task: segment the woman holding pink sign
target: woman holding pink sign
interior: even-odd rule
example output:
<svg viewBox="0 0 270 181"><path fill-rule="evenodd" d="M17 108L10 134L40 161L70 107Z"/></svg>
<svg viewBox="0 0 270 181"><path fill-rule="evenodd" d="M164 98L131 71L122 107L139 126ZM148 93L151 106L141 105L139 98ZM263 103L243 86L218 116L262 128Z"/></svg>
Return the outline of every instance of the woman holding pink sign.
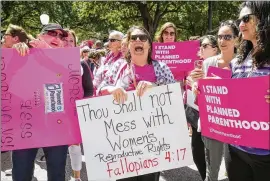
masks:
<svg viewBox="0 0 270 181"><path fill-rule="evenodd" d="M188 123L191 125L192 132L191 139L192 153L194 162L196 165L200 174L202 179L205 180L206 176L206 171L205 150L204 143L203 143L200 130L199 132L197 131L198 127L199 112L195 108L199 107L198 106L194 104L194 99L192 94L192 90L186 89L185 95L186 95L187 102L185 111ZM217 55L219 51L217 40L216 36L210 35L206 35L200 38L201 45L198 53L201 59L204 59L195 61L195 68L197 68L201 69L203 65L203 60ZM191 86L192 81L190 76L188 76L187 79L187 87L191 88L192 84ZM200 74L196 75L196 76L200 77L201 75ZM197 77L192 77L195 78Z"/></svg>
<svg viewBox="0 0 270 181"><path fill-rule="evenodd" d="M235 56L235 47L239 31L237 27L233 21L226 21L221 23L219 29L217 37L218 37L218 45L221 52L219 55L211 57L207 59L203 62L202 67L195 68L191 73L190 76L194 82L198 81L200 79L205 77L210 74L211 78L217 76L210 73L211 67L217 67L221 69L230 69L230 64ZM222 160L224 145L222 142L209 138L202 136L202 139L204 143L205 147L206 172L206 177L205 181L218 181L218 175L220 167ZM198 131L200 131L200 120L198 123ZM197 84L195 83L193 85L193 89L196 89ZM224 78L230 78L230 73L228 77L221 77Z"/></svg>
<svg viewBox="0 0 270 181"><path fill-rule="evenodd" d="M242 4L238 22L241 35L239 51L238 57L232 61L232 78L246 78L270 75L270 5L270 1L249 1ZM229 145L229 149L230 159L228 163L228 176L230 181L269 181L270 177L270 147L268 150L255 148L236 145ZM269 95L265 96L267 102L269 103ZM265 94L269 94L269 90L265 90ZM254 114L263 114L259 112L254 112ZM255 88L252 84L250 88Z"/></svg>

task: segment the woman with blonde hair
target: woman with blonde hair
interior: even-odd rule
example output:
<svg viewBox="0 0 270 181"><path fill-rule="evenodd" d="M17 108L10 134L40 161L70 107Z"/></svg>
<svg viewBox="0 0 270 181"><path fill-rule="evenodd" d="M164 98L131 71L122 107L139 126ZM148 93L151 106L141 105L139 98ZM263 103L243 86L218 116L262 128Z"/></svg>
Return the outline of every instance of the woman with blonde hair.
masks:
<svg viewBox="0 0 270 181"><path fill-rule="evenodd" d="M177 40L177 30L176 26L172 23L170 22L166 22L165 24L161 26L160 30L157 36L157 41L161 43L174 42L178 41Z"/></svg>

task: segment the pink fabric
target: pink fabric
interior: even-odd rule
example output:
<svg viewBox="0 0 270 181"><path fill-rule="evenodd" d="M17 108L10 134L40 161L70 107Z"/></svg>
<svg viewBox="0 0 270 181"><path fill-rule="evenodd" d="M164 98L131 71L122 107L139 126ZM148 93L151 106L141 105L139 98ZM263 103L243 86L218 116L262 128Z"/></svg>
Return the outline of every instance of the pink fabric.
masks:
<svg viewBox="0 0 270 181"><path fill-rule="evenodd" d="M156 82L156 77L154 69L154 67L151 63L151 65L146 64L148 65L142 66L138 66L134 64L133 65L133 69L134 71L137 84L141 81L142 81ZM133 83L131 84L130 85L129 90L133 89L134 90L135 88Z"/></svg>
<svg viewBox="0 0 270 181"><path fill-rule="evenodd" d="M270 137L269 136L269 127L270 123L269 114L269 106L264 97L267 93L266 90L268 90L270 85L269 80L270 76L263 76L259 77L236 79L217 79L213 80L209 79L199 79L199 87L200 93L198 97L202 135L226 143L243 146L258 148L269 150ZM217 91L210 91L215 90ZM218 111L223 110L225 111Z"/></svg>
<svg viewBox="0 0 270 181"><path fill-rule="evenodd" d="M137 83L138 82L143 80L146 81L152 82L156 82L156 78L154 68L152 64L150 65L146 65L141 67L141 66L134 65L135 71L135 75Z"/></svg>

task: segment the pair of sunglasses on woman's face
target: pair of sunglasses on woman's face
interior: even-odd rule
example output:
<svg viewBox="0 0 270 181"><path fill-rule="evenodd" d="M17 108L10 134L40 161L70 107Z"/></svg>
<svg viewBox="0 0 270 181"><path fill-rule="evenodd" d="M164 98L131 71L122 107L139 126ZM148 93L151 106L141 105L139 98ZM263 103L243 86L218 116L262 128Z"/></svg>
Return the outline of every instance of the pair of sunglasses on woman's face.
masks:
<svg viewBox="0 0 270 181"><path fill-rule="evenodd" d="M228 41L234 38L234 36L229 34L225 34L227 35L218 35L218 39L221 40L223 39Z"/></svg>
<svg viewBox="0 0 270 181"><path fill-rule="evenodd" d="M62 33L59 33L53 30L48 30L47 33L47 35L54 37L58 37L59 39L64 40L65 37L64 36Z"/></svg>
<svg viewBox="0 0 270 181"><path fill-rule="evenodd" d="M148 40L148 36L144 34L139 34L135 35L131 35L131 38L129 38L133 41L136 41L138 39L143 42L146 42Z"/></svg>
<svg viewBox="0 0 270 181"><path fill-rule="evenodd" d="M214 48L216 47L211 44L205 43L207 44L203 44L202 43L201 48L206 49L207 47L211 47Z"/></svg>
<svg viewBox="0 0 270 181"><path fill-rule="evenodd" d="M165 31L162 33L167 36L170 35L171 36L175 36L175 32L171 32Z"/></svg>
<svg viewBox="0 0 270 181"><path fill-rule="evenodd" d="M109 42L112 42L121 41L121 40L110 38L112 39L108 39Z"/></svg>
<svg viewBox="0 0 270 181"><path fill-rule="evenodd" d="M236 19L236 24L239 26L241 22L247 23L253 18L251 17L255 15L253 14L248 14L246 15L245 15L241 18L237 20Z"/></svg>

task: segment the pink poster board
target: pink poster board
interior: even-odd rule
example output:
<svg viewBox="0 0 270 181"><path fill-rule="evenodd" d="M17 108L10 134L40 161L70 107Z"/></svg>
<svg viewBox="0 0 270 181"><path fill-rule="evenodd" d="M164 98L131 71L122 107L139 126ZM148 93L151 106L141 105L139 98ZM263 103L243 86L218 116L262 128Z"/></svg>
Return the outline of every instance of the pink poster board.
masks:
<svg viewBox="0 0 270 181"><path fill-rule="evenodd" d="M207 77L213 77L213 75L211 74L213 74L219 77L224 79L225 78L231 78L232 74L232 71L227 69L224 69L212 66L209 66L207 73Z"/></svg>
<svg viewBox="0 0 270 181"><path fill-rule="evenodd" d="M155 60L161 61L167 64L170 68L176 80L180 80L183 78L184 72L186 72L190 71L194 69L194 64L195 60L198 60L199 58L197 54L199 50L200 42L196 40L197 41L172 42L174 43L153 43L152 46L152 58Z"/></svg>
<svg viewBox="0 0 270 181"><path fill-rule="evenodd" d="M270 76L265 76L261 77L240 79L229 79L207 80L205 79L199 80L199 87L200 91L199 100L200 117L202 130L202 134L207 137L231 144L266 149L270 149L270 132L269 128L270 124L269 115L269 108L270 104L266 102L265 96L270 85Z"/></svg>
<svg viewBox="0 0 270 181"><path fill-rule="evenodd" d="M52 146L73 144L81 142L81 138L76 109L75 100L82 98L83 93L81 79L81 72L79 52L79 48L60 48L56 49L31 49L29 55L23 57L18 54L15 49L2 49L1 66L1 123L2 127L1 131L2 135L1 142L1 151Z"/></svg>

